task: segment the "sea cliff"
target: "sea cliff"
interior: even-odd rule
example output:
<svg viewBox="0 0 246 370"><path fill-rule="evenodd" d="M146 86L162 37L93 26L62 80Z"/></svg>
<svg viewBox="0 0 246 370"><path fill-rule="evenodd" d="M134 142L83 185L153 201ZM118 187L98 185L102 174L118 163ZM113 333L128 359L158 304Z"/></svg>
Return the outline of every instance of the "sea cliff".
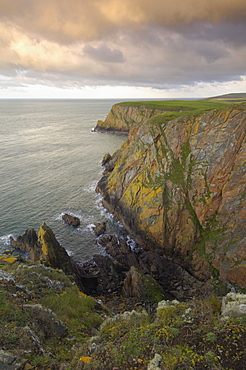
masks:
<svg viewBox="0 0 246 370"><path fill-rule="evenodd" d="M136 106L120 103L113 105L109 113L104 121L98 120L97 127L96 125L95 131L105 132L120 133L126 134L129 132L130 128L133 123L141 123L151 117L155 115L167 112L169 110L154 108L156 107L150 107L142 102L142 104Z"/></svg>
<svg viewBox="0 0 246 370"><path fill-rule="evenodd" d="M246 232L245 217L246 163L245 158L246 104L242 103L208 111L178 115L173 119L166 114L160 114L137 121L127 126L130 130L127 141L121 147L105 164L105 171L96 189L102 194L104 206L118 218L139 244L145 248L158 251L180 265L198 279L204 281L214 278L246 288ZM116 128L121 127L120 119L118 115ZM123 117L122 128L127 123Z"/></svg>

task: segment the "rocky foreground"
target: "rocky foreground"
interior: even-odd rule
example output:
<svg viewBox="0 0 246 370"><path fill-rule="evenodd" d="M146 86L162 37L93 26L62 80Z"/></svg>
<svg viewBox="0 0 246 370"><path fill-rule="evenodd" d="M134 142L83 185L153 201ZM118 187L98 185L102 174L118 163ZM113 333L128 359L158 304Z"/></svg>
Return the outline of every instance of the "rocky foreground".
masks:
<svg viewBox="0 0 246 370"><path fill-rule="evenodd" d="M115 236L101 236L107 243L107 252L114 251L117 243L121 251L115 260L107 256L95 256L93 263L81 265L71 260L64 248L59 245L52 231L47 225L43 223L37 236L32 228L12 243L24 250L30 249L30 255L35 262L8 254L0 257L0 369L8 370L53 369L81 369L114 370L140 369L144 370L205 369L243 369L246 358L245 348L246 342L246 295L239 293L229 293L223 297L209 291L203 298L196 290L200 287L191 286L197 282L190 281L190 285L179 289L181 282L174 289L180 300L167 297L164 288L146 272L137 269L134 264L143 269L158 256L149 256L147 251L137 251L134 255L123 240L114 240ZM173 265L176 282L181 277L180 273ZM192 291L198 298L188 298ZM161 265L164 261L160 259L154 266ZM166 277L172 271L166 270ZM163 271L169 266L164 264ZM85 291L90 292L92 296L87 295Z"/></svg>

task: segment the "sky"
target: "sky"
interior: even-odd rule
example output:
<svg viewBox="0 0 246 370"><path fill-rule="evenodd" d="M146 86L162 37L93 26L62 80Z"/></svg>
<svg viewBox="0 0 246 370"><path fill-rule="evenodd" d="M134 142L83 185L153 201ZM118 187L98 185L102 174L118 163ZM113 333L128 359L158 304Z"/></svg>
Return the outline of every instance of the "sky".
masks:
<svg viewBox="0 0 246 370"><path fill-rule="evenodd" d="M158 99L175 98L200 98L235 92L246 92L246 0L0 0L0 98L154 98Z"/></svg>

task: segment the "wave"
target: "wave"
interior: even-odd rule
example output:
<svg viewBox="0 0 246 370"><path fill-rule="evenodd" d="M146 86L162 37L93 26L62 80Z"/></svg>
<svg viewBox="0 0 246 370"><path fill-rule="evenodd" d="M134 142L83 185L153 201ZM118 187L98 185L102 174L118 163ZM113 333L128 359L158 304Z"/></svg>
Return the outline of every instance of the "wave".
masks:
<svg viewBox="0 0 246 370"><path fill-rule="evenodd" d="M15 237L11 234L7 234L7 235L0 236L0 250L3 254L6 250L10 249L12 250L13 248L10 242L10 237Z"/></svg>
<svg viewBox="0 0 246 370"><path fill-rule="evenodd" d="M10 241L10 237L13 237L14 238L13 234L10 234L6 235L0 236L0 244L2 245L9 246L11 245Z"/></svg>
<svg viewBox="0 0 246 370"><path fill-rule="evenodd" d="M88 193L95 193L95 189L98 181L96 180L91 183L91 184L84 187L83 186L83 191L84 191Z"/></svg>

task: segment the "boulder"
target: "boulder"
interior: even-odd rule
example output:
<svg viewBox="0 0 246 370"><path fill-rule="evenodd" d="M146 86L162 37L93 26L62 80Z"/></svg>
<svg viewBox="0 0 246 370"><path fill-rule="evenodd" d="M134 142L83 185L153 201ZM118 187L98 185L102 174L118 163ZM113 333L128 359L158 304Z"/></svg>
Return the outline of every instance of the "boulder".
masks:
<svg viewBox="0 0 246 370"><path fill-rule="evenodd" d="M96 235L99 236L105 233L106 229L106 222L95 222L93 227L92 227Z"/></svg>
<svg viewBox="0 0 246 370"><path fill-rule="evenodd" d="M80 225L80 219L78 217L70 215L70 214L65 213L62 215L62 219L67 223L70 225L74 226L76 227Z"/></svg>
<svg viewBox="0 0 246 370"><path fill-rule="evenodd" d="M146 275L139 271L133 266L132 266L125 280L124 279L124 284L122 294L125 297L133 297L152 302L158 302L164 299L164 292L161 286L157 282L154 278L149 275Z"/></svg>

